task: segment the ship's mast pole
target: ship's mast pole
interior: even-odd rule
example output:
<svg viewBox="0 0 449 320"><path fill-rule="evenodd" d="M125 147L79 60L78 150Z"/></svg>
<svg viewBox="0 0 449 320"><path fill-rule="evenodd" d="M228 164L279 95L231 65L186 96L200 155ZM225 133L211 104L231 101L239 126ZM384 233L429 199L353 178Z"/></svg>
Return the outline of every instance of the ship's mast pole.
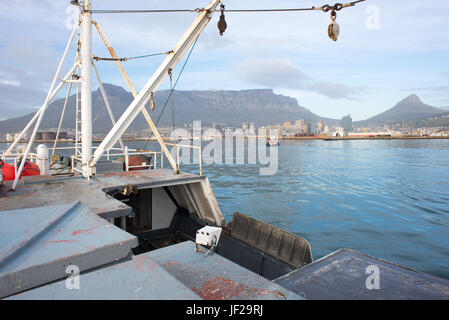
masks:
<svg viewBox="0 0 449 320"><path fill-rule="evenodd" d="M81 57L82 61L81 96L81 121L82 165L83 177L89 177L95 173L95 167L91 167L90 163L92 159L92 107L91 84L91 71L92 67L91 63L92 55L92 16L91 12L92 6L92 0L84 0L83 9L81 16Z"/></svg>

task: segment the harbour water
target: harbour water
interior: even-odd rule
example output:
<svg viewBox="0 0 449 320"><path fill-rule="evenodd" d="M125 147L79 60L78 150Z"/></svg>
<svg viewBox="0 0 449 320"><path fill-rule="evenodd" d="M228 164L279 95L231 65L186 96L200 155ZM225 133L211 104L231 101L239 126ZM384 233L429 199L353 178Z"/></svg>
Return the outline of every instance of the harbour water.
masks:
<svg viewBox="0 0 449 320"><path fill-rule="evenodd" d="M282 141L278 151L279 167L275 175L263 176L259 174L259 165L214 164L203 166L203 174L208 176L227 222L231 221L233 212L238 211L302 236L311 243L314 261L340 248L348 248L449 279L449 140L388 140L366 141L314 141ZM182 167L183 171L199 172L196 165ZM143 147L145 142L126 143L131 147ZM5 145L1 145L0 149L5 149Z"/></svg>

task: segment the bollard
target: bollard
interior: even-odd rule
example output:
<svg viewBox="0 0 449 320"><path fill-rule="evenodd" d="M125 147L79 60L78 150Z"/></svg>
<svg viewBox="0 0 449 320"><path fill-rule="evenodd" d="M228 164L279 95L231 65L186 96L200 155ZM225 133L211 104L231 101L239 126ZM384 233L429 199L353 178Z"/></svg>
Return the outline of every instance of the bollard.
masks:
<svg viewBox="0 0 449 320"><path fill-rule="evenodd" d="M48 175L50 174L49 163L49 153L48 148L46 145L42 144L37 147L37 164L40 170L40 174L43 175Z"/></svg>

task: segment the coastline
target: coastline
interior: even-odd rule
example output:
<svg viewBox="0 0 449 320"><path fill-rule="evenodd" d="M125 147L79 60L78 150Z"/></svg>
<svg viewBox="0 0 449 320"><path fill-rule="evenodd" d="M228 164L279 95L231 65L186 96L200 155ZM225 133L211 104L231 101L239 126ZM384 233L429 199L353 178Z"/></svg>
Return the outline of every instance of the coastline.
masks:
<svg viewBox="0 0 449 320"><path fill-rule="evenodd" d="M382 136L376 137L320 137L313 136L309 137L283 137L278 139L285 141L308 140L315 140L334 141L357 140L440 140L449 139L449 136L435 136L431 137L427 136L394 136L386 137ZM155 141L157 140L153 137L149 139L147 138L122 138L123 141ZM54 140L36 140L35 143L54 143ZM58 143L73 143L73 140L69 139L65 139L61 140L58 140ZM92 142L96 143L100 143L103 141L100 139L93 139ZM0 140L0 143L13 143L10 141ZM171 141L171 138L163 138L164 141ZM28 143L28 140L24 140L20 143Z"/></svg>

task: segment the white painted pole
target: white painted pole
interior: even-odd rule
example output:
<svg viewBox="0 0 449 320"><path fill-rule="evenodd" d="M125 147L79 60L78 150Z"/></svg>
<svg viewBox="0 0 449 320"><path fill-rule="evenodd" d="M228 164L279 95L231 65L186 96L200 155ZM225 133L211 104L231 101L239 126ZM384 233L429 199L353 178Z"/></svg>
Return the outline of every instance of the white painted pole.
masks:
<svg viewBox="0 0 449 320"><path fill-rule="evenodd" d="M96 67L93 61L92 62L93 69L97 79L103 98L104 101L109 115L113 126L116 124L115 118L110 107L109 101L108 99L102 83L101 80L100 76ZM119 138L119 143L123 152L125 151L125 148L123 142L121 138Z"/></svg>
<svg viewBox="0 0 449 320"><path fill-rule="evenodd" d="M65 112L66 108L70 95L73 83L69 83L69 85L67 91L65 100L60 118L56 135L54 143L52 150L52 156L54 156L56 147L58 141L61 128Z"/></svg>
<svg viewBox="0 0 449 320"><path fill-rule="evenodd" d="M92 158L92 106L91 83L91 72L92 66L91 62L92 46L92 16L90 11L92 7L91 0L84 0L84 9L81 15L82 20L81 23L81 48L82 70L81 97L81 130L82 152L82 171L84 177L89 177L96 172L91 171L90 163Z"/></svg>
<svg viewBox="0 0 449 320"><path fill-rule="evenodd" d="M33 131L22 159L19 169L16 174L14 182L12 186L12 190L15 190L16 187L19 179L21 175L27 158L34 141L36 134L38 130L44 114L46 109L47 109L50 100L49 100L44 104L43 108L40 113ZM72 74L75 69L77 64L75 64L72 68L66 75L63 80L67 80ZM64 83L62 80L61 82L58 86L55 91L55 93L60 90Z"/></svg>
<svg viewBox="0 0 449 320"><path fill-rule="evenodd" d="M13 143L8 149L5 154L9 154L14 149L18 142L22 139L25 134L40 115L40 114L48 105L52 100L56 94L60 90L53 90L64 62L65 62L66 57L71 44L78 28L78 23L76 23L68 41L64 52L59 64L48 93L44 103L39 110L33 117L27 125L22 131L17 138Z"/></svg>

